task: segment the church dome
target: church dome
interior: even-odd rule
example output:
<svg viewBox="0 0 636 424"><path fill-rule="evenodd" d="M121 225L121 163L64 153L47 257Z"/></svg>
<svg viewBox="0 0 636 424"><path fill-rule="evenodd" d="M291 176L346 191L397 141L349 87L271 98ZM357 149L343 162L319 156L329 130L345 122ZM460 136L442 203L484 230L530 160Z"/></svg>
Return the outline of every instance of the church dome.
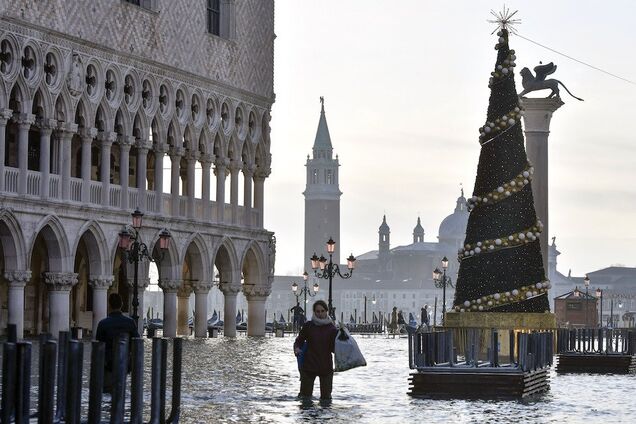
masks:
<svg viewBox="0 0 636 424"><path fill-rule="evenodd" d="M456 203L456 207L453 213L445 218L441 223L439 229L439 240L457 239L461 239L462 242L465 237L465 234L469 215L467 207L466 199L463 194L463 188L461 194Z"/></svg>

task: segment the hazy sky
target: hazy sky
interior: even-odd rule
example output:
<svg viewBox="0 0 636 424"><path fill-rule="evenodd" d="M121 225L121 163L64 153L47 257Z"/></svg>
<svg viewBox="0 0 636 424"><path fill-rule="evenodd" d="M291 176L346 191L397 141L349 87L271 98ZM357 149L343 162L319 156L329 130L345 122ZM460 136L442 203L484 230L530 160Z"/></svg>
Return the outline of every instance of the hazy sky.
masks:
<svg viewBox="0 0 636 424"><path fill-rule="evenodd" d="M489 92L487 82L496 59L494 25L487 22L490 10L501 11L502 1L480 1L278 0L276 4L275 85L276 99L272 114L272 174L266 182L265 227L277 233L277 275L301 273L303 261L305 162L314 141L320 111L319 96L325 96L325 108L334 151L340 157L341 239L343 257L352 252L356 255L377 248L378 229L384 213L391 228L391 247L410 243L418 215L425 230L425 241L436 241L440 221L452 212L462 182L468 196L472 194L479 153L478 128L485 123ZM550 138L550 237L556 236L560 252L558 270L578 275L617 263L636 267L636 85L613 78L513 35L509 43L517 53L516 87L521 91L520 68L553 61L559 66L553 77L563 81L574 94L585 99L582 103L561 92L564 105L553 115ZM523 22L518 27L519 34L580 60L636 82L636 30L634 26L636 3L629 1L532 1L507 1Z"/></svg>

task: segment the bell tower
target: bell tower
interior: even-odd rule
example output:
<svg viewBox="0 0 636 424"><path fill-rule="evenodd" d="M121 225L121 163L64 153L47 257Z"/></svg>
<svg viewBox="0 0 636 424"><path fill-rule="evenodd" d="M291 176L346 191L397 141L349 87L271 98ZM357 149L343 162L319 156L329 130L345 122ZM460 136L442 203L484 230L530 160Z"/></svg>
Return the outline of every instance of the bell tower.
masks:
<svg viewBox="0 0 636 424"><path fill-rule="evenodd" d="M321 109L317 131L312 151L313 157L307 157L306 168L306 188L303 194L305 198L305 245L303 262L307 272L311 272L311 264L309 259L315 252L319 257L322 255L326 256L326 243L331 237L336 243L333 259L334 263L340 263L340 197L342 193L339 189L338 171L339 167L338 157L333 158L333 149L325 115L324 102L324 97L320 97Z"/></svg>

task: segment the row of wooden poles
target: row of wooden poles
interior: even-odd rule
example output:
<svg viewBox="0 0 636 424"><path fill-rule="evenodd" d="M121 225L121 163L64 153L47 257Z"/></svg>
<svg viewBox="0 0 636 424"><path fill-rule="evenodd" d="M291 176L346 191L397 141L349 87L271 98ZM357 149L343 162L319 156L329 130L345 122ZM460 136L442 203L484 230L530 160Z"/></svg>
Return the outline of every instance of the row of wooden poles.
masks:
<svg viewBox="0 0 636 424"><path fill-rule="evenodd" d="M67 332L60 332L58 341L52 340L48 333L39 336L39 365L37 411L31 415L31 378L32 342L15 340L15 329L8 328L9 339L3 345L2 378L2 395L0 417L0 424L11 423L27 424L37 417L37 423L101 423L104 377L105 343L96 341L91 342L88 412L86 419L81 418L84 342L75 339ZM126 383L130 356L130 423L139 424L143 423L143 393L144 355L143 339L122 337L113 343L112 390L109 422L113 424L124 423L124 413L127 387ZM180 414L182 355L183 339L173 338L172 384L172 402L170 415L165 417L168 341L164 338L152 338L150 424L178 423Z"/></svg>
<svg viewBox="0 0 636 424"><path fill-rule="evenodd" d="M636 355L636 334L633 330L627 329L593 328L581 328L577 329L557 329L557 353L576 352L587 353Z"/></svg>
<svg viewBox="0 0 636 424"><path fill-rule="evenodd" d="M440 366L453 367L457 366L480 367L491 367L496 368L501 366L499 352L499 330L467 329L449 329L444 331L416 333L409 335L409 356L411 369ZM534 370L552 365L554 350L553 334L549 332L537 332L525 333L509 330L509 339L508 366L518 367L524 371ZM483 342L488 344L486 348L486 361L480 363ZM458 350L455 346L456 341L459 345L465 361L458 361Z"/></svg>

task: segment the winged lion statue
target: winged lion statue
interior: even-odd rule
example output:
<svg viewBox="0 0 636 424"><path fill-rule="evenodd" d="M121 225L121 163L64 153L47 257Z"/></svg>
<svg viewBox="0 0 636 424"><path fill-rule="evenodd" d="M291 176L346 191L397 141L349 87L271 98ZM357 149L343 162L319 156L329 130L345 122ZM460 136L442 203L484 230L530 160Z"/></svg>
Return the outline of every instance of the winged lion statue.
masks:
<svg viewBox="0 0 636 424"><path fill-rule="evenodd" d="M521 97L531 92L550 88L551 92L548 98L559 97L559 84L573 97L581 102L584 99L574 96L561 81L554 79L546 79L547 76L555 72L558 67L551 62L544 65L540 64L534 68L536 76L525 66L521 71L523 91L518 95Z"/></svg>

